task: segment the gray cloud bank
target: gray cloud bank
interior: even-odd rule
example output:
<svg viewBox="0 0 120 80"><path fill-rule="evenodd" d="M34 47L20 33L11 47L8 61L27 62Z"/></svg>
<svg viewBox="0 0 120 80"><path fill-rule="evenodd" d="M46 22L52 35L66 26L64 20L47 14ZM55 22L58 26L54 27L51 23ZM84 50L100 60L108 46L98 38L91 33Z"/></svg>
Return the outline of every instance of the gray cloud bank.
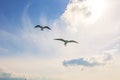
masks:
<svg viewBox="0 0 120 80"><path fill-rule="evenodd" d="M26 80L23 78L17 77L13 77L11 73L3 72L5 71L0 70L0 80Z"/></svg>
<svg viewBox="0 0 120 80"><path fill-rule="evenodd" d="M67 60L63 61L63 65L66 66L77 66L90 67L99 66L107 64L105 63L113 59L112 57L113 57L111 54L107 53L105 53L102 58L103 59L99 59L98 57L98 59L95 57L87 59L83 57L75 59Z"/></svg>
<svg viewBox="0 0 120 80"><path fill-rule="evenodd" d="M74 59L66 61L63 62L63 65L66 66L73 66L77 65L75 66L81 65L82 66L91 67L99 65L102 65L102 63L96 62L91 62L87 60L86 60L83 58L77 58L79 59Z"/></svg>

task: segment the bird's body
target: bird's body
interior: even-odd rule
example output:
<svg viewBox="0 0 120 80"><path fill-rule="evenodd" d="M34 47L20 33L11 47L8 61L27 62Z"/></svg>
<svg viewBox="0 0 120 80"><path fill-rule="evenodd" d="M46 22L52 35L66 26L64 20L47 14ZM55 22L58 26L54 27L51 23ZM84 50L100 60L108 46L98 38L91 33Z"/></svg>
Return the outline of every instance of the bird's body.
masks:
<svg viewBox="0 0 120 80"><path fill-rule="evenodd" d="M42 32L44 29L47 29L51 30L51 28L47 26L43 26L37 25L33 28L40 28Z"/></svg>
<svg viewBox="0 0 120 80"><path fill-rule="evenodd" d="M58 40L64 42L65 47L68 43L73 43L71 42L75 43L79 43L77 41L71 40L66 40L59 38L58 39L54 39L54 40Z"/></svg>

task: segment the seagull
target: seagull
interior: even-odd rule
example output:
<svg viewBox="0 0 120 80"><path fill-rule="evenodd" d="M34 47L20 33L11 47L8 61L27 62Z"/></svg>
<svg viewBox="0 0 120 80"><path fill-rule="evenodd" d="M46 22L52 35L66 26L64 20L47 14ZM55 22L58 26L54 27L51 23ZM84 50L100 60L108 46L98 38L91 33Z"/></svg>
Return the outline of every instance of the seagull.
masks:
<svg viewBox="0 0 120 80"><path fill-rule="evenodd" d="M61 38L58 38L53 40L58 40L64 42L65 47L67 44L68 43L73 43L71 42L75 43L79 43L77 41L71 40L65 40Z"/></svg>
<svg viewBox="0 0 120 80"><path fill-rule="evenodd" d="M37 25L33 28L41 28L41 30L42 32L45 28L51 30L51 28L47 26L43 26Z"/></svg>

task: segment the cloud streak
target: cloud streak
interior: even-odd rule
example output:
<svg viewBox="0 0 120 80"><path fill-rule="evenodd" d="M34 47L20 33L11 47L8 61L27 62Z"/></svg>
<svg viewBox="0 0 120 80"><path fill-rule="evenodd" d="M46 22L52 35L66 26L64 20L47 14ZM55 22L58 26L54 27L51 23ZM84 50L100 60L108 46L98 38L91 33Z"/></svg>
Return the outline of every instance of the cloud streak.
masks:
<svg viewBox="0 0 120 80"><path fill-rule="evenodd" d="M101 59L99 58L100 59L99 62L97 57L87 58L82 57L82 58L75 59L67 60L63 61L63 66L77 66L90 67L100 66L105 65L105 64L113 59L111 54L109 53L105 53Z"/></svg>
<svg viewBox="0 0 120 80"><path fill-rule="evenodd" d="M95 62L91 62L87 60L83 59L85 58L80 58L78 59L74 59L66 61L63 62L63 65L66 66L81 66L88 67L92 67L100 65L103 65L101 63Z"/></svg>

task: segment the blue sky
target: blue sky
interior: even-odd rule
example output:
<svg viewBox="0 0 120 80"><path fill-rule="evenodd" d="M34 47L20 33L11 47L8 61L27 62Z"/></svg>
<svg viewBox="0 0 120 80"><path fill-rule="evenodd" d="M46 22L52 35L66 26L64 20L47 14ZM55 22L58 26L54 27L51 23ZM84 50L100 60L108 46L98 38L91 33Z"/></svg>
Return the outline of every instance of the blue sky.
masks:
<svg viewBox="0 0 120 80"><path fill-rule="evenodd" d="M65 0L58 1L54 0L50 1L46 0L24 0L26 1L22 0L21 1L11 0L13 1L5 0L1 0L0 7L0 29L6 31L6 32L10 32L11 34L15 34L19 33L18 34L22 31L23 27L22 17L24 17L23 15L26 7L29 5L29 7L26 11L26 12L30 19L33 25L33 26L39 24L40 24L40 18L41 16L45 16L45 17L49 22L49 20L53 20L59 18L59 17L64 11L64 10L66 7L68 1L67 0L63 1ZM9 48L12 53L15 53L18 49L22 51L24 49L18 46L21 44L19 44L14 43L14 41L10 40L6 40L2 39L0 43L2 47L6 47ZM4 39L4 36L3 37Z"/></svg>
<svg viewBox="0 0 120 80"><path fill-rule="evenodd" d="M1 23L0 24L2 29L9 30L7 31L15 32L20 26L21 28L21 17L23 13L24 9L27 5L30 5L30 7L28 11L28 15L29 15L33 23L34 25L35 23L35 25L39 23L39 19L41 15L45 15L47 18L49 20L58 18L64 11L64 10L66 7L68 0L63 1L65 0L58 1L54 0L49 1L49 0L24 0L26 1L22 0L21 1L11 0L13 1L5 0L1 0L0 7L0 17L1 21L0 19ZM9 25L14 26L12 27L8 27Z"/></svg>
<svg viewBox="0 0 120 80"><path fill-rule="evenodd" d="M2 29L13 32L15 32L15 30L18 30L16 29L18 28L22 25L20 25L21 23L21 15L23 10L26 5L27 3L28 5L28 1L27 0L25 1L21 1L11 0L13 1L5 0L1 0L0 7L0 16L1 20L0 18L1 23L0 24ZM16 28L15 25L16 26L18 27ZM14 27L9 27L12 26Z"/></svg>
<svg viewBox="0 0 120 80"><path fill-rule="evenodd" d="M119 9L120 1L116 0L115 1L111 0L18 0L20 1L12 0L0 0L0 80L12 80L10 79L24 80L25 76L29 80L74 80L89 80L87 79L94 80L114 80L120 79L119 75L120 71L119 67L120 67L119 61L120 51L120 17L119 19L120 13ZM80 43L78 44L70 43L65 47L63 42L58 41L54 38L62 38L68 40L74 40ZM41 25L45 26L45 25L49 26L52 30L46 30L42 31L38 28L34 28L35 25Z"/></svg>

